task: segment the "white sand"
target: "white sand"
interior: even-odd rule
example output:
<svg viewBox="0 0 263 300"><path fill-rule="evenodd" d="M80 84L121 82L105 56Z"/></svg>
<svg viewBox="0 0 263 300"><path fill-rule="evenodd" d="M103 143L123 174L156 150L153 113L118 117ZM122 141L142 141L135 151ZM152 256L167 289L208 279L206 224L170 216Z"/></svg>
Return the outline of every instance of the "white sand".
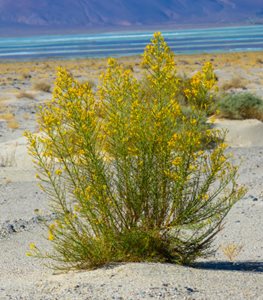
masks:
<svg viewBox="0 0 263 300"><path fill-rule="evenodd" d="M223 119L214 121L217 128L221 128L227 130L226 142L233 147L263 147L263 123L257 120L252 119L250 120L230 120Z"/></svg>

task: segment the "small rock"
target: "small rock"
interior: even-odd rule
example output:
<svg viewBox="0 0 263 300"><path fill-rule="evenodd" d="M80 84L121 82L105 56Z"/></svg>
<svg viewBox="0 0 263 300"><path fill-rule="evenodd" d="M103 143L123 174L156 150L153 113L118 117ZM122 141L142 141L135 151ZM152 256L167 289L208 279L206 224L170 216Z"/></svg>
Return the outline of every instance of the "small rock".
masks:
<svg viewBox="0 0 263 300"><path fill-rule="evenodd" d="M12 224L8 224L7 227L8 234L9 233L15 233L16 231L13 225Z"/></svg>
<svg viewBox="0 0 263 300"><path fill-rule="evenodd" d="M193 293L194 291L194 289L187 287L185 287L186 289L189 293Z"/></svg>

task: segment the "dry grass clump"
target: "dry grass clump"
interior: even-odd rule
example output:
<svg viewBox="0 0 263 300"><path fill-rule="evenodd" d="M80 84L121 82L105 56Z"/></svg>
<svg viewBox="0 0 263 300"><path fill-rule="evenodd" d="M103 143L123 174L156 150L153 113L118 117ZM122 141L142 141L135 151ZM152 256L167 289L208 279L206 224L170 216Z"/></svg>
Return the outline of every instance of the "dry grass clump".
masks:
<svg viewBox="0 0 263 300"><path fill-rule="evenodd" d="M7 153L1 154L0 155L0 167L11 167L16 166L16 149L17 145L15 145L15 148L11 151Z"/></svg>
<svg viewBox="0 0 263 300"><path fill-rule="evenodd" d="M0 114L0 119L5 120L7 124L7 127L10 129L14 129L12 130L19 128L20 125L19 124L16 119L14 114L9 111L5 111ZM3 107L2 112L4 109Z"/></svg>
<svg viewBox="0 0 263 300"><path fill-rule="evenodd" d="M4 101L8 100L4 97L0 97L0 112L3 111L5 104L4 106Z"/></svg>
<svg viewBox="0 0 263 300"><path fill-rule="evenodd" d="M10 121L10 120L14 119L14 114L11 114L13 113L6 111L8 112L1 113L0 115L0 119L2 119L6 121Z"/></svg>
<svg viewBox="0 0 263 300"><path fill-rule="evenodd" d="M28 72L23 72L21 75L21 79L25 80L28 79L32 78L31 74L29 73L31 72L26 71Z"/></svg>
<svg viewBox="0 0 263 300"><path fill-rule="evenodd" d="M0 155L0 167L12 167L13 165L13 158L11 156L4 154L6 155Z"/></svg>
<svg viewBox="0 0 263 300"><path fill-rule="evenodd" d="M19 128L20 126L18 121L17 121L15 118L11 120L7 122L7 125L9 129L13 129L14 130Z"/></svg>
<svg viewBox="0 0 263 300"><path fill-rule="evenodd" d="M16 96L18 99L25 98L33 100L34 99L34 95L30 93L22 91L23 92L18 93Z"/></svg>
<svg viewBox="0 0 263 300"><path fill-rule="evenodd" d="M51 85L45 82L38 82L34 84L34 89L40 91L42 91L48 93L51 91Z"/></svg>
<svg viewBox="0 0 263 300"><path fill-rule="evenodd" d="M23 114L24 121L25 120L29 120L30 118L30 114L26 112L26 113Z"/></svg>
<svg viewBox="0 0 263 300"><path fill-rule="evenodd" d="M233 262L243 249L243 245L233 244L235 243L231 243L221 247L223 253L229 260L229 261Z"/></svg>
<svg viewBox="0 0 263 300"><path fill-rule="evenodd" d="M178 63L181 65L189 65L189 62L187 60L181 59L183 60L179 60Z"/></svg>
<svg viewBox="0 0 263 300"><path fill-rule="evenodd" d="M239 77L234 77L230 80L225 82L221 87L222 90L226 91L232 89L246 89L247 82L248 81L243 78Z"/></svg>

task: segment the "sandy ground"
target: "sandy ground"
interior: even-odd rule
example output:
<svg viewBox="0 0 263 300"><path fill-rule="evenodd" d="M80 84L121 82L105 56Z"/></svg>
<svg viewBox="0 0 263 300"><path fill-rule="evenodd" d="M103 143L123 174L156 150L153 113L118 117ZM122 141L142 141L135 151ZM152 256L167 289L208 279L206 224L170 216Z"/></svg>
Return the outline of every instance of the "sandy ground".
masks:
<svg viewBox="0 0 263 300"><path fill-rule="evenodd" d="M51 94L34 89L32 79L19 80L14 83L14 77L20 78L21 74L15 72L11 65L0 65L0 68L10 68L1 78L0 94L3 114L8 111L11 115L0 118L0 299L263 299L263 233L263 123L256 120L237 121L229 120L216 120L216 127L228 129L227 143L236 163L241 163L238 182L247 186L248 190L246 196L237 203L227 217L224 230L218 235L213 246L218 249L215 256L198 262L194 268L165 264L134 263L110 265L93 271L58 274L47 268L39 261L25 255L31 241L42 247L48 247L48 243L43 237L44 232L37 211L41 210L43 218L53 218L48 209L48 201L45 194L40 191L35 180L35 171L26 151L26 142L22 134L25 129L36 130L35 113L38 105L46 99L50 99ZM243 66L248 89L263 96L262 77L246 70ZM243 248L232 264L224 254L222 247L233 243ZM219 83L223 84L220 80L235 75L237 69L232 69L231 75L223 62L219 64L216 72L220 75ZM31 99L26 97L16 98L22 90L33 95ZM254 70L263 70L263 64L259 63L250 67ZM27 72L35 72L36 78L40 73L35 69ZM19 125L15 126L10 120L15 119ZM198 58L193 59L193 67ZM49 81L55 75L50 74ZM191 62L185 65L190 68ZM7 78L11 78L9 83Z"/></svg>

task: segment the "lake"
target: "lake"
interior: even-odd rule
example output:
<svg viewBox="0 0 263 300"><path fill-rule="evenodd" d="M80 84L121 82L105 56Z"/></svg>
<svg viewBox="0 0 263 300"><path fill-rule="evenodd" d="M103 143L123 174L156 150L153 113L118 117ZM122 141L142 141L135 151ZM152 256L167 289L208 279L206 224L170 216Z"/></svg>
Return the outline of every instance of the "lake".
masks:
<svg viewBox="0 0 263 300"><path fill-rule="evenodd" d="M153 35L153 31L135 31L133 32L120 32L108 33L86 34L62 35L52 35L10 38L0 37L0 60L25 60L55 58L89 58L115 56L125 56L141 54ZM228 52L253 51L263 51L263 25L254 25L252 26L240 26L232 27L172 30L161 30L168 44L175 53L182 54L207 53Z"/></svg>

